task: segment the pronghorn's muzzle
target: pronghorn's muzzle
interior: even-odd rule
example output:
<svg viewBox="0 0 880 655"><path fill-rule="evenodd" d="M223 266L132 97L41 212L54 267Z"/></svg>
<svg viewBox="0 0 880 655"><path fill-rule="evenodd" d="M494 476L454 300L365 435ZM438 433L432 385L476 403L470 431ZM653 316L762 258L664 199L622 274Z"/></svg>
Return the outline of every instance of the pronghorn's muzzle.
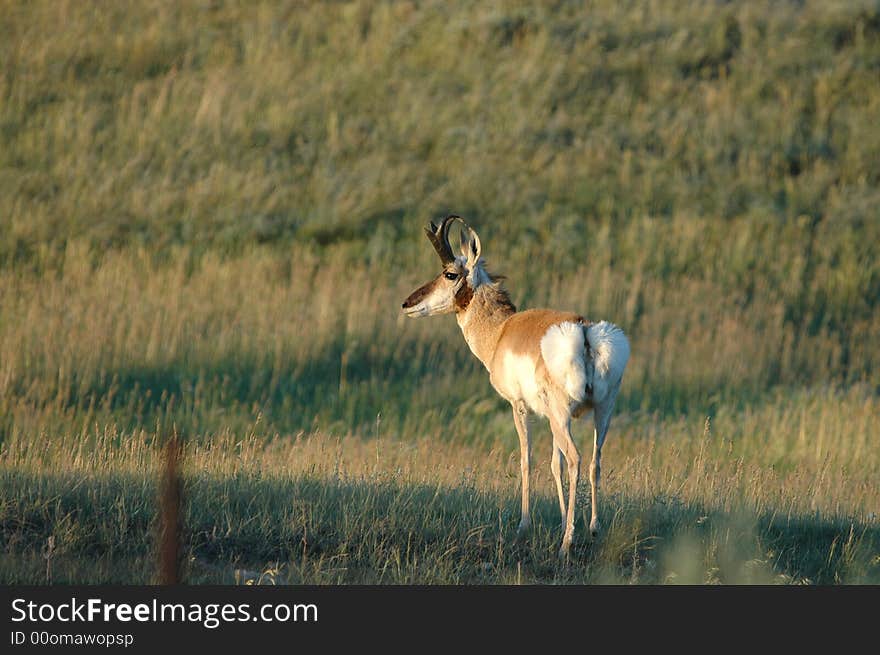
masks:
<svg viewBox="0 0 880 655"><path fill-rule="evenodd" d="M414 317L425 316L429 315L429 308L425 301L433 287L433 282L419 288L410 295L402 304L402 310L407 316Z"/></svg>
<svg viewBox="0 0 880 655"><path fill-rule="evenodd" d="M455 294L458 287L445 284L442 276L418 288L406 299L402 305L403 312L409 317L422 317L449 313L454 310Z"/></svg>

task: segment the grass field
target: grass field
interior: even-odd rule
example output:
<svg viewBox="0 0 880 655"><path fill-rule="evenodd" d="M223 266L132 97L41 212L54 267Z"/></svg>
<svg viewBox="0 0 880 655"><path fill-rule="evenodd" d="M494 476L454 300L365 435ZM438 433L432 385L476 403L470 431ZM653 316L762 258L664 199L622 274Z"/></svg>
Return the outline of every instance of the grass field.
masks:
<svg viewBox="0 0 880 655"><path fill-rule="evenodd" d="M0 1L0 579L5 583L154 582L161 445L174 432L185 438L184 578L190 583L880 583L880 391L880 3L661 2L425 3L22 2ZM519 515L518 445L509 408L495 393L451 318L406 321L398 314L402 298L440 270L421 225L452 210L478 229L491 271L504 274L517 307L550 306L616 322L628 332L633 350L603 456L602 536L588 537L589 482L580 489L573 559L565 566L555 558L562 533L549 468L551 436L545 422L534 421L534 526L526 543L513 542ZM593 426L584 421L574 433L587 455Z"/></svg>

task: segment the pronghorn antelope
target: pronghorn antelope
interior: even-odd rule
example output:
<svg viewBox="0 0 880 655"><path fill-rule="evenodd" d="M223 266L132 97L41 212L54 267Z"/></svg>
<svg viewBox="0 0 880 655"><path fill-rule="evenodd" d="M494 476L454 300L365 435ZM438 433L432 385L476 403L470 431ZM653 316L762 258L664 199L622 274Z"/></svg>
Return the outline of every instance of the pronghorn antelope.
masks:
<svg viewBox="0 0 880 655"><path fill-rule="evenodd" d="M514 421L520 440L522 488L521 519L517 534L521 538L530 526L529 498L530 437L527 419L530 411L548 418L554 440L550 467L555 481L564 530L559 556L567 557L574 534L576 492L579 473L580 455L570 431L571 420L592 408L594 417L594 446L590 472L592 506L590 528L593 537L599 533L597 501L601 451L630 350L628 340L620 328L606 321L592 323L577 314L544 309L535 309L518 312L500 283L486 272L481 256L481 244L476 232L457 216L447 216L438 227L431 223L426 233L442 262L443 270L438 277L414 291L401 305L405 314L412 317L428 316L455 312L457 321L472 352L488 370L492 387L512 405ZM455 257L448 238L449 226L457 220L465 226L461 234L461 256ZM561 469L563 456L567 464L569 483L567 504L563 492Z"/></svg>

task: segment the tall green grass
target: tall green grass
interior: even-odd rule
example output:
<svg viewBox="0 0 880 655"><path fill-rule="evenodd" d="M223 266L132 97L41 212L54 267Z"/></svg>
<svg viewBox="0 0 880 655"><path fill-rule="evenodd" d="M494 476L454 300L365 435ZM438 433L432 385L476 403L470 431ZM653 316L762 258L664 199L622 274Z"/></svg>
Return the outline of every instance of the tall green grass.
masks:
<svg viewBox="0 0 880 655"><path fill-rule="evenodd" d="M839 2L591 2L504 3L458 2L238 3L72 2L3 0L0 47L0 224L5 235L1 261L28 261L81 235L98 249L131 243L157 248L180 243L234 249L259 241L326 243L369 240L372 234L411 245L416 239L401 218L420 220L453 209L483 225L498 224L497 232L509 249L547 253L533 241L554 237L577 248L569 233L609 220L616 226L645 217L711 217L750 229L785 219L835 223L840 231L875 222L880 142L874 123L880 95L875 78L880 55L880 7L875 1ZM736 238L727 224L714 235Z"/></svg>
<svg viewBox="0 0 880 655"><path fill-rule="evenodd" d="M493 398L483 368L472 358L452 318L423 321L404 320L399 311L400 300L437 267L432 261L417 267L357 264L348 256L316 257L307 248L281 254L259 250L231 260L206 255L194 264L187 250L172 255L172 263L155 264L144 250L106 255L96 264L86 252L68 247L52 276L0 270L0 431L36 433L83 421L117 422L124 428L170 429L172 423L187 433L242 429L259 416L265 430L291 433L311 429L370 430L379 414L386 430L407 434L425 421L445 422L460 416L484 417L504 410L503 400ZM744 303L740 290L689 277L674 285L639 273L649 253L622 266L594 261L567 275L547 275L539 268L509 271L508 285L518 304L572 309L595 319L609 318L623 325L632 339L633 353L619 405L622 411L645 416L712 413L723 406L743 407L762 403L773 389L807 386L821 390L860 384L876 389L878 342L870 337L879 319L866 320L861 334L845 335L828 327L812 330L786 320L786 299L762 280L752 280L752 301ZM473 420L456 431L478 441L486 429ZM421 260L431 255L425 241Z"/></svg>

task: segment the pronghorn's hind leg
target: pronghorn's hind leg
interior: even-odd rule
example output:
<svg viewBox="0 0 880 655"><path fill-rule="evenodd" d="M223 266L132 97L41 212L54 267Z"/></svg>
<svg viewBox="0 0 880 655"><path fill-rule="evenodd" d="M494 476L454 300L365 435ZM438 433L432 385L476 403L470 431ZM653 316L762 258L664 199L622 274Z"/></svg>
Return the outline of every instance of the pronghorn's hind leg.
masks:
<svg viewBox="0 0 880 655"><path fill-rule="evenodd" d="M591 488L591 514L590 531L593 538L597 537L601 528L598 516L598 490L601 472L601 451L608 429L612 412L619 389L619 385L611 391L601 404L597 405L594 410L594 443L593 454L589 469Z"/></svg>
<svg viewBox="0 0 880 655"><path fill-rule="evenodd" d="M550 418L551 428L555 445L564 454L567 465L569 484L568 502L566 507L565 528L562 544L559 552L560 558L567 558L574 535L574 527L577 486L579 474L580 456L579 452L570 433L570 419L567 415L564 419Z"/></svg>
<svg viewBox="0 0 880 655"><path fill-rule="evenodd" d="M524 401L519 400L512 403L514 419L519 438L521 454L521 474L522 486L521 519L517 532L517 539L523 538L530 526L529 497L530 451L530 442L528 420L528 409Z"/></svg>
<svg viewBox="0 0 880 655"><path fill-rule="evenodd" d="M561 469L563 458L563 453L557 446L554 439L552 446L551 463L551 472L555 482L560 509L561 515L561 524L563 529L565 528L566 514L566 506L562 483L561 473Z"/></svg>
<svg viewBox="0 0 880 655"><path fill-rule="evenodd" d="M597 426L594 430L594 446L592 459L590 465L589 471L591 487L591 512L590 533L593 538L597 537L601 528L598 516L598 486L600 475L600 470L601 448L605 435L605 429L600 433L597 420Z"/></svg>

